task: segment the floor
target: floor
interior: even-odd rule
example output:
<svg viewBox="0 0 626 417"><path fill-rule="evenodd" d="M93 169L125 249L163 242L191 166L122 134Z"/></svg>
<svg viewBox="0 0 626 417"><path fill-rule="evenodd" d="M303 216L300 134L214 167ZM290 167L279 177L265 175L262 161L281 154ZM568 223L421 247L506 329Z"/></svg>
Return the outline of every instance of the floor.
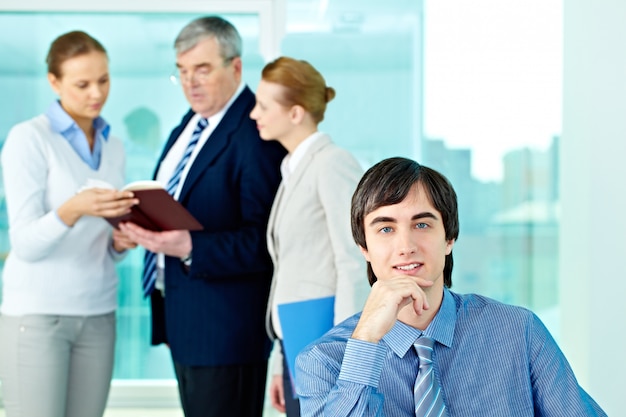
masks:
<svg viewBox="0 0 626 417"><path fill-rule="evenodd" d="M106 410L104 417L184 417L182 411L178 409L128 409L115 408ZM274 410L268 411L267 410L263 417L280 417L285 415L281 414ZM2 411L0 411L0 417L5 417Z"/></svg>
<svg viewBox="0 0 626 417"><path fill-rule="evenodd" d="M105 411L104 417L184 417L182 411L179 409L145 409L133 408L129 409L119 408L110 408ZM285 415L280 413L275 410L271 409L272 410L266 410L264 417L280 417ZM5 414L4 409L0 409L0 417L6 417Z"/></svg>
<svg viewBox="0 0 626 417"><path fill-rule="evenodd" d="M113 409L107 409L103 417L183 417L182 411L178 409L133 409L111 408ZM5 417L4 409L0 409L0 417Z"/></svg>
<svg viewBox="0 0 626 417"><path fill-rule="evenodd" d="M135 409L109 408L105 413L104 417L172 417L183 417L183 412L179 409Z"/></svg>

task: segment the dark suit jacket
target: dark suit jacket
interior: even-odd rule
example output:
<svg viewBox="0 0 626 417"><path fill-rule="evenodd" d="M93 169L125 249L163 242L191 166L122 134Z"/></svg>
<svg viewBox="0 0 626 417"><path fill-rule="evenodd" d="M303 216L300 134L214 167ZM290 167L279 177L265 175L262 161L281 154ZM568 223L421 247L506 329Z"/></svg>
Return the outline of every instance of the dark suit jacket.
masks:
<svg viewBox="0 0 626 417"><path fill-rule="evenodd" d="M256 101L253 94L247 86L229 109L196 157L183 184L179 199L182 204L204 227L203 231L191 232L192 244L192 263L188 272L178 258L165 256L165 298L161 297L160 291L154 291L152 297L152 344L169 343L174 360L184 365L209 366L252 363L267 360L271 344L265 332L264 320L272 273L272 263L268 255L265 235L270 210L280 179L280 163L287 151L276 141L267 142L260 139L255 122L248 117ZM190 110L183 118L182 123L172 131L159 161L159 165L195 112Z"/></svg>

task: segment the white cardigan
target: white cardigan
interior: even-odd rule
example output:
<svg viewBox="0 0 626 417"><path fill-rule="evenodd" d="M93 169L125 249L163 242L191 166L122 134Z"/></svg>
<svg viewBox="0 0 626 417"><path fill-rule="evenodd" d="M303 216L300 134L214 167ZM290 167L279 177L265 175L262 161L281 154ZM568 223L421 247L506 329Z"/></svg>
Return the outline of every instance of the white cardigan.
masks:
<svg viewBox="0 0 626 417"><path fill-rule="evenodd" d="M121 257L111 247L111 227L103 218L84 216L72 227L66 226L58 217L55 210L91 179L105 181L120 189L124 183L125 158L122 142L112 137L102 143L102 155L99 169L95 171L83 162L64 137L51 129L48 118L43 114L12 127L3 148L1 159L9 223L11 249L4 267L1 313L9 315L40 314L81 315L97 315L114 311L117 305L117 278L114 261Z"/></svg>

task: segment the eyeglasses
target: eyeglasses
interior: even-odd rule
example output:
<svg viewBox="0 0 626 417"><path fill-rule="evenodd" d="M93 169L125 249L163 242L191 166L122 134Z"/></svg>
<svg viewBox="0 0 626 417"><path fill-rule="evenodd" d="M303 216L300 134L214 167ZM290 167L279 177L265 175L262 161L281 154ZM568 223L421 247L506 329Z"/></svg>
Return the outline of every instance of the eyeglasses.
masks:
<svg viewBox="0 0 626 417"><path fill-rule="evenodd" d="M182 73L181 72L180 68L175 68L172 72L169 77L171 83L175 85L180 85L184 83L188 83L194 80L198 83L201 84L205 83L208 80L214 69L207 65L208 66L201 66L192 71L186 71ZM231 57L223 60L223 65L224 67L228 65L235 57Z"/></svg>

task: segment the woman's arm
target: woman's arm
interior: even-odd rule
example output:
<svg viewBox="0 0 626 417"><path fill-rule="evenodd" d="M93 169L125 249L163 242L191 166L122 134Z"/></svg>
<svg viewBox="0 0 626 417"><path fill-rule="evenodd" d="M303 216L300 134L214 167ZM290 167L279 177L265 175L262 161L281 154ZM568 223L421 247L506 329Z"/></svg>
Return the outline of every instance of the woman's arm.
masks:
<svg viewBox="0 0 626 417"><path fill-rule="evenodd" d="M365 261L352 237L350 223L350 209L352 196L363 173L362 169L356 160L346 151L336 148L323 163L324 169L320 170L318 180L318 193L325 215L326 225L332 248L332 254L336 273L335 310L335 325L362 309L369 292Z"/></svg>
<svg viewBox="0 0 626 417"><path fill-rule="evenodd" d="M50 168L50 156L40 132L27 124L19 124L11 130L4 145L1 158L9 223L9 231L12 249L19 258L28 261L36 261L47 256L65 236L82 215L104 216L114 216L126 213L137 200L131 198L133 193L99 189L85 190L71 197L56 210L48 205L48 176Z"/></svg>

